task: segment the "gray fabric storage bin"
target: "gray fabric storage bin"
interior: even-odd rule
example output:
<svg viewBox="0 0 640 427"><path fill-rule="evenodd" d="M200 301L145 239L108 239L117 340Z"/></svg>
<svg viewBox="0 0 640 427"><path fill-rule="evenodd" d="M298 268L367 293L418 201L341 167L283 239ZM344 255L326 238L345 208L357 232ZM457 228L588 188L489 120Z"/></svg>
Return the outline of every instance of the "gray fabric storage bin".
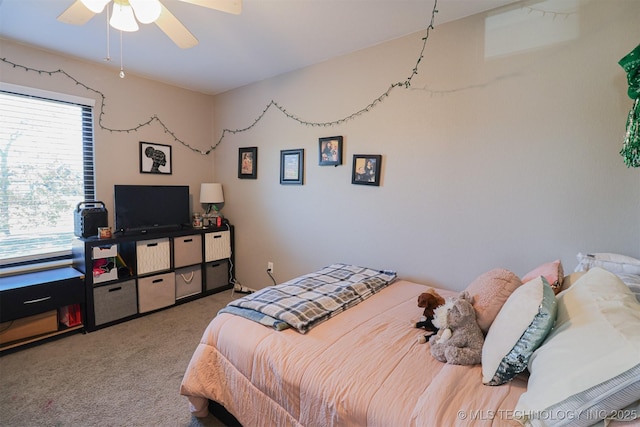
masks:
<svg viewBox="0 0 640 427"><path fill-rule="evenodd" d="M136 284L135 280L130 280L125 282L109 285L96 287L93 289L94 297L94 304L95 324L99 325L103 324L137 314L137 301Z"/></svg>
<svg viewBox="0 0 640 427"><path fill-rule="evenodd" d="M196 265L194 266L182 268L175 271L175 275L176 293L175 298L178 299L198 294L202 292L202 270L200 265Z"/></svg>
<svg viewBox="0 0 640 427"><path fill-rule="evenodd" d="M207 291L223 287L229 285L229 273L228 260L220 260L205 264L205 271L206 289Z"/></svg>

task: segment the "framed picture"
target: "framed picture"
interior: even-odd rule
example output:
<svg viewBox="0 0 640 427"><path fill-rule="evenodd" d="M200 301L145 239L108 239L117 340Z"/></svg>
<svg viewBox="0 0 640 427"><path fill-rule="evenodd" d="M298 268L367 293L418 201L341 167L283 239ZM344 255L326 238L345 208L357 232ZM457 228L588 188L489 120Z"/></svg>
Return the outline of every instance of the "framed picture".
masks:
<svg viewBox="0 0 640 427"><path fill-rule="evenodd" d="M140 141L140 173L167 174L172 174L172 161L171 146L167 145L151 143Z"/></svg>
<svg viewBox="0 0 640 427"><path fill-rule="evenodd" d="M292 150L281 150L280 173L280 184L286 184L303 185L304 159L304 149L296 149Z"/></svg>
<svg viewBox="0 0 640 427"><path fill-rule="evenodd" d="M381 161L382 157L381 155L353 155L352 184L368 185L379 186L380 184Z"/></svg>
<svg viewBox="0 0 640 427"><path fill-rule="evenodd" d="M343 136L335 136L332 137L319 138L319 165L323 166L326 165L332 165L336 166L342 164Z"/></svg>
<svg viewBox="0 0 640 427"><path fill-rule="evenodd" d="M243 179L257 179L257 171L258 151L257 147L245 147L243 148L239 148L238 161L238 178Z"/></svg>

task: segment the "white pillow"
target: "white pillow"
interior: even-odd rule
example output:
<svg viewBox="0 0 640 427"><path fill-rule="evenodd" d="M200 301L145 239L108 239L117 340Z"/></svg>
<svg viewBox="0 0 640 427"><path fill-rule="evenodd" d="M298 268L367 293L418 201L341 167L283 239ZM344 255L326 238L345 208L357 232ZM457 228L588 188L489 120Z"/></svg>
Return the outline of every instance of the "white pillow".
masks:
<svg viewBox="0 0 640 427"><path fill-rule="evenodd" d="M640 275L640 260L624 255L613 253L598 253L586 254L578 253L577 257L578 263L575 271L587 271L591 268L596 267L600 267L613 273L618 274L624 273L629 274Z"/></svg>
<svg viewBox="0 0 640 427"><path fill-rule="evenodd" d="M556 317L556 299L552 288L544 277L540 276L529 281L514 290L502 307L491 326L486 336L482 351L482 364L483 384L488 385L499 385L507 382L526 369L529 359L551 330Z"/></svg>
<svg viewBox="0 0 640 427"><path fill-rule="evenodd" d="M569 288L558 295L558 309L555 327L541 346L533 353L528 366L530 373L527 391L521 395L514 411L515 417L522 423L528 426L562 425L583 426L591 425L637 400L640 395L640 305L631 291L616 275L596 266L591 269Z"/></svg>

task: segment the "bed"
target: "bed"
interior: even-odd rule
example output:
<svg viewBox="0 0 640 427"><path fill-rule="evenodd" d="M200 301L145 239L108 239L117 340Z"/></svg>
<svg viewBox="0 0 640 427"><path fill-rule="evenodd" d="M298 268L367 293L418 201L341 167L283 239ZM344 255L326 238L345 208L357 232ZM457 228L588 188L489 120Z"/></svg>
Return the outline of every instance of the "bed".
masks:
<svg viewBox="0 0 640 427"><path fill-rule="evenodd" d="M573 365L569 360L560 360L551 372L535 371L518 373L499 386L483 385L483 365L461 366L442 363L431 357L428 343L420 343L421 330L412 326L421 314L415 303L418 295L430 287L396 278L358 302L301 332L292 327L284 329L223 310L211 321L195 351L182 381L180 393L188 397L190 411L197 417L207 416L211 402L216 402L245 426L432 426L455 425L499 426L538 425L590 425L605 417L618 418L621 425L640 425L636 418L640 396L640 305L633 294L621 291L621 297L613 303L625 307L616 319L625 323L621 336L608 343L620 347L620 351L612 353L616 366L594 379L579 380L579 387L590 389L593 384L607 387L596 390L600 396L609 394L606 389L617 391L606 399L589 397L597 403L585 405L585 397L579 393L581 401L580 413L564 398L550 406L544 400L549 393L548 376ZM502 281L496 289L496 269L479 276L469 287L485 305L477 307L479 321L489 315L495 318L517 288L524 288L519 278L507 287ZM550 354L533 354L531 362L545 360L563 351L563 337L560 333L558 348L549 343ZM592 292L593 282L601 282L601 275L590 280L579 278L589 286L576 286L578 299ZM443 297L455 297L458 293L438 288ZM601 375L613 376L616 382L610 385ZM559 316L566 316L564 305L559 304ZM541 411L535 412L541 398L544 406ZM583 357L582 367L590 366L591 362ZM493 287L487 292L487 275ZM554 329L540 348L548 344ZM566 307L572 307L572 302L566 297ZM527 409L527 417L522 418L523 408ZM590 319L583 323L591 329ZM595 267L593 275L602 269ZM593 370L602 371L595 364Z"/></svg>

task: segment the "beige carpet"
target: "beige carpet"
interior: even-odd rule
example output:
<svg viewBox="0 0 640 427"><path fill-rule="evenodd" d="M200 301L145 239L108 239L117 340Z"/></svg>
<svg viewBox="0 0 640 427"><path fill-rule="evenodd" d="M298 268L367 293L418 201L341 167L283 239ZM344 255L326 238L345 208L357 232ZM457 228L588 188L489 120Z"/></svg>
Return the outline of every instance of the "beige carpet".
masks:
<svg viewBox="0 0 640 427"><path fill-rule="evenodd" d="M212 416L200 419L190 416L187 399L178 393L181 380L191 356L206 326L219 310L235 297L242 296L236 293L233 298L229 290L87 334L76 334L0 357L0 426L219 426L224 425Z"/></svg>

